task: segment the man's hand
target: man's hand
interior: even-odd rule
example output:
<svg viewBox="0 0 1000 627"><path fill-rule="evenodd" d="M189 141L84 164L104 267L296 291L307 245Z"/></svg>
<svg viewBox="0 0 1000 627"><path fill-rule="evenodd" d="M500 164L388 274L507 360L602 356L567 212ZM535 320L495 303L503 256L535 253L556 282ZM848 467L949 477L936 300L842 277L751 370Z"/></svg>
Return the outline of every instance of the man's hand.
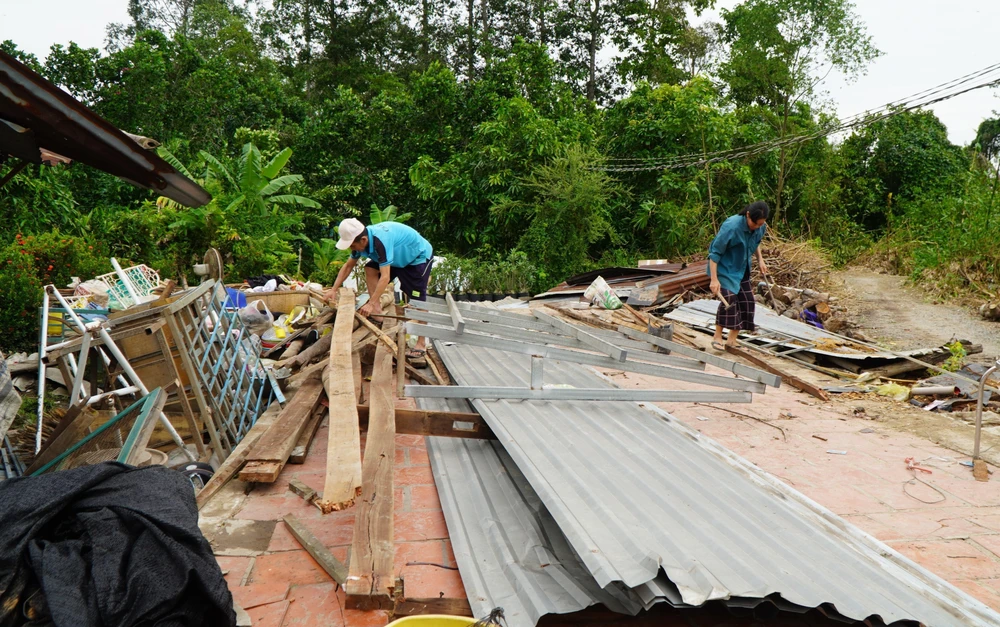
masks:
<svg viewBox="0 0 1000 627"><path fill-rule="evenodd" d="M380 303L369 300L366 304L361 307L358 311L362 316L367 317L374 315L379 315L383 313L381 308Z"/></svg>
<svg viewBox="0 0 1000 627"><path fill-rule="evenodd" d="M337 302L338 288L332 288L324 293L324 299L328 302L333 303Z"/></svg>
<svg viewBox="0 0 1000 627"><path fill-rule="evenodd" d="M768 275L768 269L766 263L762 260L764 259L759 259L759 266L760 272L764 275Z"/></svg>
<svg viewBox="0 0 1000 627"><path fill-rule="evenodd" d="M710 290L712 294L718 296L721 290L721 285L718 279L712 279L710 283Z"/></svg>

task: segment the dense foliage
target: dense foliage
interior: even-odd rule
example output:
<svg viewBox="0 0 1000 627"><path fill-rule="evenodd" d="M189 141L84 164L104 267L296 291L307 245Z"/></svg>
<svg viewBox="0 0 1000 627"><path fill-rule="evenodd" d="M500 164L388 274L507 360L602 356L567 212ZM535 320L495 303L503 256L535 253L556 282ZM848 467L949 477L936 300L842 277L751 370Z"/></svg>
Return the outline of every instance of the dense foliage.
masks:
<svg viewBox="0 0 1000 627"><path fill-rule="evenodd" d="M962 265L1000 280L1000 250L993 221L1000 155L1000 120L984 122L973 147L952 146L942 124L928 111L906 112L862 127L850 136L783 145L773 150L674 169L635 169L636 161L713 153L815 132L831 123L821 81L830 69L852 76L862 72L879 53L848 0L746 0L721 14L722 22L692 26L691 18L714 3L710 0L336 0L128 0L130 22L110 25L105 50L55 44L43 60L23 54L12 40L0 45L124 130L158 139L162 155L202 184L215 198L203 208L184 208L87 167L30 167L6 186L0 196L0 285L6 346L30 344L30 333L10 321L32 317L41 283L69 281L60 264L20 252L22 238L54 232L77 277L107 272L106 255L151 265L171 276L184 275L210 245L221 249L231 278L278 271L330 283L345 258L334 246L336 223L344 217L406 219L451 259L436 286L464 288L470 276L483 291L503 290L495 274L507 275L510 291L541 290L598 264L631 264L641 257L677 257L702 252L720 221L752 199L766 199L775 209L777 231L821 240L843 262L877 243L898 268L913 272L962 260Z"/></svg>

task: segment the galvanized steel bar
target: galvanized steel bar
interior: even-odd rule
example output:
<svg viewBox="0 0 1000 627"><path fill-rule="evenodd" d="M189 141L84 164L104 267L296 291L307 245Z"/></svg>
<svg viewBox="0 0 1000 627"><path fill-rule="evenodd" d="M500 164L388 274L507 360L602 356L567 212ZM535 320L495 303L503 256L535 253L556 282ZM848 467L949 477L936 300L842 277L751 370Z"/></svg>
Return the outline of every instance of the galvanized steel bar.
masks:
<svg viewBox="0 0 1000 627"><path fill-rule="evenodd" d="M449 291L446 295L446 302L452 321L455 332L459 334L463 334L465 327L465 321L457 306L452 294Z"/></svg>
<svg viewBox="0 0 1000 627"><path fill-rule="evenodd" d="M779 376L741 364L661 338L651 334L645 333L623 326L619 326L619 331L629 337L646 341L652 344L695 359L714 366L776 388L780 386L781 380Z"/></svg>
<svg viewBox="0 0 1000 627"><path fill-rule="evenodd" d="M547 344L590 351L592 349L576 338L559 334L554 328L549 328L547 332L534 331L523 328L518 328L501 323L466 320L466 329L505 338L537 344ZM614 332L609 332L618 337L609 341L631 350L630 357L632 359L685 368L703 370L705 366L701 361L654 352L652 344L630 340ZM407 308L406 318L439 325L446 328L450 323L450 319L447 315Z"/></svg>
<svg viewBox="0 0 1000 627"><path fill-rule="evenodd" d="M408 332L421 334L428 338L488 348L515 353L530 355L540 355L546 358L644 374L722 388L761 393L765 392L765 386L759 382L736 379L676 368L633 361L619 362L609 357L570 350L510 340L472 333L456 334L452 330L428 325L418 325L407 323Z"/></svg>
<svg viewBox="0 0 1000 627"><path fill-rule="evenodd" d="M536 318L551 325L558 330L576 337L579 340L593 349L608 355L618 361L624 362L627 357L627 351L585 331L585 330L576 325L571 324L538 309L532 312Z"/></svg>
<svg viewBox="0 0 1000 627"><path fill-rule="evenodd" d="M751 403L752 395L747 392L722 392L659 390L640 390L612 388L538 389L510 387L476 386L437 386L407 385L404 390L407 397L418 398L448 398L489 400L512 399L558 401L608 401L683 402L710 402Z"/></svg>

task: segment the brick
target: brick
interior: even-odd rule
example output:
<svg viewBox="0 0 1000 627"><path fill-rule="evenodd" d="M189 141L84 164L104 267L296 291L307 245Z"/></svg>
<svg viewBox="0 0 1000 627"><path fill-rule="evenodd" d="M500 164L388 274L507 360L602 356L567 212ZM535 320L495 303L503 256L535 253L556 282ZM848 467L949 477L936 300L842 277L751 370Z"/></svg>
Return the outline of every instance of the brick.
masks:
<svg viewBox="0 0 1000 627"><path fill-rule="evenodd" d="M433 476L429 466L405 467L397 467L395 469L395 485L403 486L408 485L434 485Z"/></svg>
<svg viewBox="0 0 1000 627"><path fill-rule="evenodd" d="M289 601L280 601L246 610L251 619L251 625L254 627L281 627L283 623L290 605Z"/></svg>
<svg viewBox="0 0 1000 627"><path fill-rule="evenodd" d="M245 573L250 565L252 558L248 557L232 556L216 556L216 560L223 572L227 572L224 577L231 590L235 586L239 586Z"/></svg>
<svg viewBox="0 0 1000 627"><path fill-rule="evenodd" d="M345 597L342 590L338 590L334 583L325 584L305 585L293 587L289 596L292 603L284 623L284 627L382 627L389 622L389 614L383 611L362 611L345 609Z"/></svg>
<svg viewBox="0 0 1000 627"><path fill-rule="evenodd" d="M429 466L429 460L426 448L422 447L408 447L409 465L412 466Z"/></svg>
<svg viewBox="0 0 1000 627"><path fill-rule="evenodd" d="M283 601L287 598L290 586L287 582L274 582L270 583L251 584L246 586L230 586L230 590L237 604L246 610L260 606Z"/></svg>
<svg viewBox="0 0 1000 627"><path fill-rule="evenodd" d="M443 514L439 511L428 510L426 511L396 512L394 523L394 533L396 542L413 542L437 539L444 539L449 538Z"/></svg>
<svg viewBox="0 0 1000 627"><path fill-rule="evenodd" d="M353 536L355 514L354 507L346 510L331 513L326 516L300 519L301 523L319 539L322 544L327 547L345 546L351 543ZM284 522L279 522L276 526L268 548L270 552L297 550L302 548L288 530Z"/></svg>
<svg viewBox="0 0 1000 627"><path fill-rule="evenodd" d="M313 505L305 502L302 498L286 490L286 492L280 495L250 497L234 518L243 519L277 521L282 519L285 515L290 513L301 519L308 518L317 518L323 515L319 509Z"/></svg>
<svg viewBox="0 0 1000 627"><path fill-rule="evenodd" d="M258 556L252 572L251 583L271 584L278 583L287 583L293 586L297 585L329 582L330 578L305 550L295 550Z"/></svg>
<svg viewBox="0 0 1000 627"><path fill-rule="evenodd" d="M416 435L396 435L396 442L397 446L420 447L424 447L425 445L424 436Z"/></svg>
<svg viewBox="0 0 1000 627"><path fill-rule="evenodd" d="M429 486L409 486L411 497L411 510L441 510L441 505L437 489L434 485Z"/></svg>

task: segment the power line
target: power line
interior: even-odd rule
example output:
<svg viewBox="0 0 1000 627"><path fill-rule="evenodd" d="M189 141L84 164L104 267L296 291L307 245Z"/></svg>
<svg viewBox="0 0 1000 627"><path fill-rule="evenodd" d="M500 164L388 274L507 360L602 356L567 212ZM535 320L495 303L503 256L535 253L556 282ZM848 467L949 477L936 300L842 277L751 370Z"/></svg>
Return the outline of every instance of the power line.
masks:
<svg viewBox="0 0 1000 627"><path fill-rule="evenodd" d="M912 110L938 103L981 88L997 85L1000 81L1000 62L873 109L850 116L839 122L808 134L793 136L746 146L711 152L662 157L607 158L611 165L592 166L593 170L620 172L652 171L692 167L757 155L785 147L799 144L872 124Z"/></svg>

